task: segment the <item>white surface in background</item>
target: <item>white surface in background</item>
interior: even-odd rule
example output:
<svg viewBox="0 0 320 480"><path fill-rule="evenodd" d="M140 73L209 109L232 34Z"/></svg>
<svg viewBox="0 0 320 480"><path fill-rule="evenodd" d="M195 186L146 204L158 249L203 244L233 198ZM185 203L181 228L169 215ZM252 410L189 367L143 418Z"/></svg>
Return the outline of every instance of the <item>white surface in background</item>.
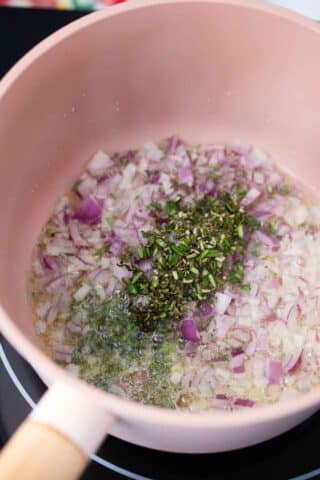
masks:
<svg viewBox="0 0 320 480"><path fill-rule="evenodd" d="M316 20L320 20L320 0L268 0L270 3L277 4L300 13L304 15L312 18Z"/></svg>

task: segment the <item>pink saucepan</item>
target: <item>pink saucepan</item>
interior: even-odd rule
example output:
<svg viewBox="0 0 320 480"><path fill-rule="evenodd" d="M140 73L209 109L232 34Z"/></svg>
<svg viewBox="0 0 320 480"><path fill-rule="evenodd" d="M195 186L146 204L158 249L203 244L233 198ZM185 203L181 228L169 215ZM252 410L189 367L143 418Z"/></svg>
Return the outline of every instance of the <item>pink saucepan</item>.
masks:
<svg viewBox="0 0 320 480"><path fill-rule="evenodd" d="M273 437L293 427L317 410L320 404L320 387L296 399L247 411L200 413L191 414L137 404L98 390L72 377L52 362L40 349L34 333L26 293L26 281L32 247L55 202L75 179L92 153L101 148L110 151L141 145L146 140L156 140L176 133L191 142L240 139L243 143L254 144L283 160L287 168L311 185L320 185L320 30L316 23L282 9L261 2L244 0L137 0L95 13L75 22L51 36L26 55L0 82L0 325L3 333L20 353L31 363L50 387L38 405L4 449L0 461L0 479L70 480L78 477L94 451L108 432L128 441L153 448L178 452L216 452L244 447Z"/></svg>

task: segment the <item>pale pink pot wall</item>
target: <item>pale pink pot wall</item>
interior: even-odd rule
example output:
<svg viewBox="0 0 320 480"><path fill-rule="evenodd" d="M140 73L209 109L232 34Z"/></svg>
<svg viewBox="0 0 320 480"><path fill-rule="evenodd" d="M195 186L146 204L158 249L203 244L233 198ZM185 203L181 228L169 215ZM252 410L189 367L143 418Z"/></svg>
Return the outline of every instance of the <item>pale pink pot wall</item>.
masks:
<svg viewBox="0 0 320 480"><path fill-rule="evenodd" d="M315 412L318 408L314 408L297 415L285 416L278 420L264 422L262 415L261 423L257 422L249 426L243 425L224 425L215 427L211 425L202 425L195 429L185 418L185 425L179 427L173 426L169 427L165 424L158 422L153 426L148 426L140 422L136 424L132 423L116 424L112 425L110 429L110 433L130 442L148 447L176 452L195 453L205 453L218 452L232 450L256 444L281 434L299 423L303 421Z"/></svg>
<svg viewBox="0 0 320 480"><path fill-rule="evenodd" d="M284 165L312 185L318 185L320 177L319 161L320 63L316 61L320 51L320 37L315 24L290 14L275 16L276 9L255 2L235 1L199 1L141 2L115 8L114 12L99 13L80 21L83 28L72 27L51 40L52 48L47 50L48 43L39 48L5 80L0 91L0 222L2 228L0 235L0 301L14 322L34 341L25 292L25 282L32 246L54 203L81 171L89 156L99 148L111 151L140 145L143 141L159 139L175 133L192 142L219 140L253 143L283 161ZM319 389L303 399L280 406L262 409L261 414L250 412L235 414L232 420L223 414L197 415L191 420L182 415L139 406L96 392L97 402L122 419L112 424L112 433L132 441L154 447L179 451L217 451L248 445L271 437L301 421L317 408L320 398ZM17 336L15 341L11 327L3 323L9 337L49 380L62 373ZM85 392L94 390L82 386ZM20 69L22 74L14 79Z"/></svg>

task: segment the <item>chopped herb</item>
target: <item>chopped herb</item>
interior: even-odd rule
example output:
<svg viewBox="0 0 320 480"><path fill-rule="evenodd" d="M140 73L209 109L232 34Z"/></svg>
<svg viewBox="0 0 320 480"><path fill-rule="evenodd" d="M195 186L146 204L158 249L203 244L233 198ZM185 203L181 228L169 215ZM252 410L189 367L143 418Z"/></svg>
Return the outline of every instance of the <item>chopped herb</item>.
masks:
<svg viewBox="0 0 320 480"><path fill-rule="evenodd" d="M136 286L132 283L129 283L127 289L128 287L128 293L131 295L136 295L138 294L138 290Z"/></svg>
<svg viewBox="0 0 320 480"><path fill-rule="evenodd" d="M43 295L43 291L42 290L38 290L36 291L32 291L31 293L31 297L33 302L37 302L41 299Z"/></svg>
<svg viewBox="0 0 320 480"><path fill-rule="evenodd" d="M57 233L60 231L56 228L54 227L48 227L46 230L46 234L51 237L52 237Z"/></svg>
<svg viewBox="0 0 320 480"><path fill-rule="evenodd" d="M37 244L39 245L37 245L40 250L45 251L46 247L46 243L43 241L42 241Z"/></svg>
<svg viewBox="0 0 320 480"><path fill-rule="evenodd" d="M107 219L106 217L106 223L108 224L110 228L112 228L114 223L114 219L112 217L108 217Z"/></svg>
<svg viewBox="0 0 320 480"><path fill-rule="evenodd" d="M168 256L168 263L170 267L173 267L178 261L178 256L176 254L172 254Z"/></svg>
<svg viewBox="0 0 320 480"><path fill-rule="evenodd" d="M170 200L165 203L165 210L168 215L173 215L175 213L178 206L178 202L172 201Z"/></svg>
<svg viewBox="0 0 320 480"><path fill-rule="evenodd" d="M126 154L124 155L122 155L119 160L119 164L120 163L122 167L125 167L128 163L129 162L128 155Z"/></svg>
<svg viewBox="0 0 320 480"><path fill-rule="evenodd" d="M242 224L240 224L237 228L237 232L239 237L242 238L243 238L244 234L244 229Z"/></svg>
<svg viewBox="0 0 320 480"><path fill-rule="evenodd" d="M265 228L266 228L267 232L272 235L276 235L277 233L277 231L275 227L270 223L268 223Z"/></svg>
<svg viewBox="0 0 320 480"><path fill-rule="evenodd" d="M236 262L229 277L229 281L233 284L239 284L243 278L244 270L242 264Z"/></svg>
<svg viewBox="0 0 320 480"><path fill-rule="evenodd" d="M239 200L242 200L246 194L247 192L247 190L242 186L237 186L236 189L236 193L238 197Z"/></svg>
<svg viewBox="0 0 320 480"><path fill-rule="evenodd" d="M138 256L139 256L141 260L142 259L146 258L147 256L146 250L143 245L140 245L137 250Z"/></svg>
<svg viewBox="0 0 320 480"><path fill-rule="evenodd" d="M80 184L81 184L81 180L78 180L74 182L71 188L71 189L73 192L77 192L77 190Z"/></svg>
<svg viewBox="0 0 320 480"><path fill-rule="evenodd" d="M156 202L152 202L149 204L149 208L153 210L157 210L161 208L161 207L160 203Z"/></svg>
<svg viewBox="0 0 320 480"><path fill-rule="evenodd" d="M251 216L248 216L247 221L247 225L253 229L257 229L261 227L261 222L257 219Z"/></svg>
<svg viewBox="0 0 320 480"><path fill-rule="evenodd" d="M100 258L102 258L108 250L108 245L104 245L104 246L96 250L97 251L93 254L97 257Z"/></svg>
<svg viewBox="0 0 320 480"><path fill-rule="evenodd" d="M90 294L82 301L73 303L71 307L71 314L80 313L87 330L77 342L72 358L72 362L79 365L81 377L98 387L108 391L115 382L122 382L130 388L132 399L161 406L174 407L175 387L170 381L170 373L176 349L176 339L165 329L160 328L151 333L142 332L137 324L130 321L129 298L123 294L119 294L110 299L101 301L94 295ZM88 349L95 358L94 368L88 366Z"/></svg>
<svg viewBox="0 0 320 480"><path fill-rule="evenodd" d="M142 277L143 273L141 271L137 273L136 273L132 280L131 279L131 283L132 285L138 282L138 280Z"/></svg>
<svg viewBox="0 0 320 480"><path fill-rule="evenodd" d="M249 292L251 289L251 285L248 283L242 285L242 290L246 292Z"/></svg>
<svg viewBox="0 0 320 480"><path fill-rule="evenodd" d="M284 185L279 188L279 192L280 194L285 196L289 194L289 187L286 185Z"/></svg>
<svg viewBox="0 0 320 480"><path fill-rule="evenodd" d="M176 330L178 321L183 315L184 305L191 301L201 302L210 298L217 288L221 288L226 282L241 284L244 273L243 264L245 249L252 231L261 224L247 213L241 205L239 198L225 192L216 197L206 197L193 204L184 204L181 199L166 201L163 208L159 203L148 205L151 210L157 209L157 215L154 219L155 224L153 231L141 232L147 242L136 249L128 248L120 260L132 273L132 280L125 283L130 300L131 317L144 331L153 330L160 320L170 330ZM152 260L153 272L151 277L141 270L138 262L143 258ZM148 302L143 304L134 300L142 295L148 298ZM161 220L168 215L166 223Z"/></svg>
<svg viewBox="0 0 320 480"><path fill-rule="evenodd" d="M177 281L179 277L178 276L177 272L175 270L174 272L173 270L172 275L175 281L176 280Z"/></svg>

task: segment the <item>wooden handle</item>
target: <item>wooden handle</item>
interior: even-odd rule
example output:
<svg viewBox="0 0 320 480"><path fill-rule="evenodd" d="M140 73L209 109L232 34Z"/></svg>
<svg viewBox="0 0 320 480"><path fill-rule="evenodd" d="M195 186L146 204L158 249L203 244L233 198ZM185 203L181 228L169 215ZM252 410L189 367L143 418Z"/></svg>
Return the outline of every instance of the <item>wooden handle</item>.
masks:
<svg viewBox="0 0 320 480"><path fill-rule="evenodd" d="M88 461L86 455L65 436L51 427L27 419L16 432L8 443L0 453L0 480L74 480L78 479L85 467Z"/></svg>

